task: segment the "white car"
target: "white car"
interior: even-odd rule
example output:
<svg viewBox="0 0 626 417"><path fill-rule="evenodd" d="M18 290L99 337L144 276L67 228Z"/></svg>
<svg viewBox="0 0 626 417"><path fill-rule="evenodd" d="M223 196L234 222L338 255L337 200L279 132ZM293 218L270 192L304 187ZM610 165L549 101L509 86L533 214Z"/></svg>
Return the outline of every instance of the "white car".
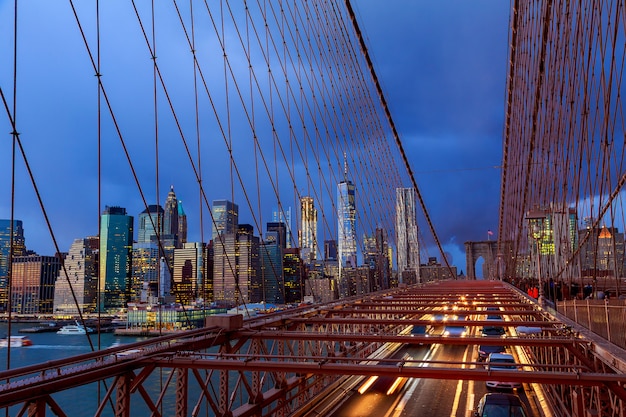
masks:
<svg viewBox="0 0 626 417"><path fill-rule="evenodd" d="M492 371L509 370L517 370L519 367L512 355L507 353L492 353L487 357L486 364L486 368ZM522 388L521 382L490 381L486 381L487 388L502 389L518 389Z"/></svg>

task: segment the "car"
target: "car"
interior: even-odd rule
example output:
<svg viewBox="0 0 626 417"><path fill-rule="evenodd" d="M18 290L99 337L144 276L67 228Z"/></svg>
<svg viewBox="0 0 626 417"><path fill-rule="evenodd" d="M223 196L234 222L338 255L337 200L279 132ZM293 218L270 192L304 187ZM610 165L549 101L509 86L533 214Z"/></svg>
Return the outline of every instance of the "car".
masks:
<svg viewBox="0 0 626 417"><path fill-rule="evenodd" d="M509 371L516 370L520 367L517 364L513 355L506 353L492 353L487 356L486 365L487 369L491 371L503 371L501 370ZM500 389L518 389L522 388L521 382L515 382L495 381L486 381L487 388Z"/></svg>
<svg viewBox="0 0 626 417"><path fill-rule="evenodd" d="M482 329L481 334L484 336L500 336L505 335L506 332L503 326L484 326Z"/></svg>
<svg viewBox="0 0 626 417"><path fill-rule="evenodd" d="M447 325L444 329L443 336L456 337L461 337L465 336L467 332L467 328L464 326Z"/></svg>
<svg viewBox="0 0 626 417"><path fill-rule="evenodd" d="M480 399L478 404L474 413L474 417L495 417L499 416L506 417L527 417L529 415L524 404L517 395L506 393L487 393Z"/></svg>
<svg viewBox="0 0 626 417"><path fill-rule="evenodd" d="M486 360L490 353L505 353L506 348L504 347L506 346L496 345L498 346L490 345L481 345L479 346L478 347L478 361L482 361Z"/></svg>
<svg viewBox="0 0 626 417"><path fill-rule="evenodd" d="M430 334L432 330L431 326L427 325L414 325L411 331L411 336L426 336L426 337Z"/></svg>

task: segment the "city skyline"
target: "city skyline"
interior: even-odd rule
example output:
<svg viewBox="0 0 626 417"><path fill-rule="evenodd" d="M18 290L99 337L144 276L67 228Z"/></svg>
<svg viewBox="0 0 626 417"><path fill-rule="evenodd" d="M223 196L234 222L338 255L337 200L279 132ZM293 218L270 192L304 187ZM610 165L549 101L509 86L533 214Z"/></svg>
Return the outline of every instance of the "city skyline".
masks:
<svg viewBox="0 0 626 417"><path fill-rule="evenodd" d="M410 3L394 1L383 3L367 0L353 5L393 116L444 247L463 271L463 241L485 239L487 230L496 230L501 152L509 4L475 3L471 5L455 2L433 5L422 2ZM48 78L42 79L40 70L36 74L24 73L19 78L21 93L34 92L42 104L19 111L18 128L35 171L35 179L42 182L43 199L50 207L53 228L60 246L67 249L80 234L93 234L104 204L122 204L134 215L146 209L126 168L109 170L102 187L102 203L97 203L95 150L91 145L95 132L77 121L92 119L92 115L76 116L56 98L67 97L63 102L79 103L86 110L87 92L95 91L93 71L80 75L75 68L84 68L86 52L72 35L75 28L73 17L54 5L43 2L20 10L23 46L20 50L19 61L29 63L35 55L44 58L56 54L46 72ZM211 234L205 217L198 214L201 198L197 190L197 179L177 173L185 156L171 146L177 133L162 122L159 127L166 150L157 176L154 171L146 144L138 140L130 148L131 155L144 157L137 167L140 182L160 181L181 184L176 190L190 216L189 241L199 241L201 235ZM217 157L211 165L218 174L205 177L202 182L213 193L241 203L241 218L258 228L276 205L298 207L298 201L287 193L279 205L270 199L263 202L263 218L252 219L251 209L233 183L235 176L228 166L228 158ZM31 247L38 252L49 253L54 251L45 223L27 191L27 184L21 182L17 199L19 217L29 225L26 232ZM115 50L118 37L123 45L136 43L134 16L112 9L103 10L103 18L115 17L117 31L102 35ZM123 166L124 162L112 156L120 153L113 131L107 130L103 150L112 152L103 156L105 166ZM319 241L329 239L331 226L323 223L324 212L328 217L330 195L316 200L320 220ZM133 77L119 85L124 93L139 97L138 91L150 77ZM167 191L150 185L143 190L147 204L162 203ZM115 108L128 113L144 107L137 100L126 99L121 102L113 97ZM152 129L128 122L122 125L126 134L139 138ZM137 60L124 60L128 71L148 61L145 49L137 48ZM0 7L0 19L9 26L13 16L9 3ZM0 69L0 79L9 89L12 77L9 66ZM118 76L104 55L107 71L103 78L108 84ZM74 162L51 170L49 161L70 160ZM10 210L7 204L0 204L0 217L9 218ZM474 221L460 222L460 205ZM63 45L68 54L59 59L55 52L57 45ZM261 183L261 193L275 194L270 186ZM53 192L47 185L69 183L74 187L55 187ZM22 71L42 67L38 65L20 65ZM41 139L59 145L51 148L42 145ZM160 48L160 62L164 62L167 50ZM9 53L10 37L1 46ZM147 112L143 111L132 119L140 121ZM210 148L206 150L209 159L217 154ZM8 193L7 184L1 184L0 192ZM426 250L433 255L437 250L430 245ZM367 232L373 233L376 226L373 221ZM9 167L11 162L3 158L2 166ZM303 194L310 195L307 186L302 186ZM482 184L479 191L471 184ZM216 135L217 128L207 135Z"/></svg>

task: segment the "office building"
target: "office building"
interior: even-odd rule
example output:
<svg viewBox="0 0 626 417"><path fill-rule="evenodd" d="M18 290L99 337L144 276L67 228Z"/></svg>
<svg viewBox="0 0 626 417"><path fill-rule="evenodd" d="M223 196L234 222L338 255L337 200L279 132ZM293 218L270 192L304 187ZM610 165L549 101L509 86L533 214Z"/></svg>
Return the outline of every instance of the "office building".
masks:
<svg viewBox="0 0 626 417"><path fill-rule="evenodd" d="M619 232L618 228L602 226L594 228L590 227L578 231L579 241L582 242L580 249L581 272L583 277L614 277L621 278L625 277L625 244L624 233Z"/></svg>
<svg viewBox="0 0 626 417"><path fill-rule="evenodd" d="M54 286L57 275L62 263L60 257L50 256L27 255L14 257L12 269L11 308L12 313L28 315L52 314L54 305Z"/></svg>
<svg viewBox="0 0 626 417"><path fill-rule="evenodd" d="M59 269L54 288L54 306L53 311L55 315L75 316L80 313L85 314L97 312L98 269L99 253L99 242L97 236L74 239L64 262L64 268Z"/></svg>
<svg viewBox="0 0 626 417"><path fill-rule="evenodd" d="M272 223L283 223L285 227L286 240L285 241L285 248L291 248L295 243L293 240L291 224L291 206L285 210L281 209L274 210L272 213Z"/></svg>
<svg viewBox="0 0 626 417"><path fill-rule="evenodd" d="M314 261L317 257L317 210L315 207L313 198L308 196L300 198L300 217L299 244L302 259L307 265Z"/></svg>
<svg viewBox="0 0 626 417"><path fill-rule="evenodd" d="M199 296L204 280L204 253L204 244L197 242L190 242L184 244L182 248L174 249L174 264L173 268L172 293L178 303L185 305L190 305L195 302Z"/></svg>
<svg viewBox="0 0 626 417"><path fill-rule="evenodd" d="M303 294L304 290L303 279L303 272L302 261L299 255L300 250L297 248L288 248L284 250L283 257L283 274L285 303L290 304L299 303L303 302Z"/></svg>
<svg viewBox="0 0 626 417"><path fill-rule="evenodd" d="M23 225L21 220L16 220L0 219L0 311L6 311L8 300L8 277L10 264L9 261L11 254L11 235L13 235L13 256L22 256L26 254L25 242Z"/></svg>
<svg viewBox="0 0 626 417"><path fill-rule="evenodd" d="M137 243L150 243L153 238L157 236L157 230L159 237L163 232L163 223L164 209L159 205L150 205L143 212L139 214L138 223L138 228Z"/></svg>
<svg viewBox="0 0 626 417"><path fill-rule="evenodd" d="M212 206L212 218L213 222L212 229L212 238L215 242L220 234L229 234L236 233L238 222L238 205L226 200L214 200Z"/></svg>
<svg viewBox="0 0 626 417"><path fill-rule="evenodd" d="M163 235L164 235L173 240L175 247L180 247L178 241L179 226L178 205L178 201L172 185L165 201L163 224Z"/></svg>
<svg viewBox="0 0 626 417"><path fill-rule="evenodd" d="M397 270L400 283L404 283L411 284L420 282L420 275L419 271L420 267L419 250L418 231L415 206L416 197L414 188L396 188L396 235L397 257Z"/></svg>
<svg viewBox="0 0 626 417"><path fill-rule="evenodd" d="M154 303L158 302L159 292L159 249L155 241L146 243L134 243L132 253L132 267L130 291L130 299L135 302Z"/></svg>
<svg viewBox="0 0 626 417"><path fill-rule="evenodd" d="M284 226L280 230L272 231L268 231L266 235L266 240L259 246L260 254L260 281L262 285L262 291L261 300L271 304L284 304L285 300L284 293L283 270L282 255L283 249L280 244L281 236L285 230ZM268 223L269 230L271 223Z"/></svg>
<svg viewBox="0 0 626 417"><path fill-rule="evenodd" d="M129 297L131 270L131 262L133 239L133 217L126 214L126 209L121 207L107 207L101 217L100 236L100 261L99 265L100 271L100 294L99 307L100 311L115 311L125 308Z"/></svg>
<svg viewBox="0 0 626 417"><path fill-rule="evenodd" d="M213 240L213 293L214 301L227 305L239 305L243 303L261 302L262 287L260 280L259 238L253 235L253 229L251 225L244 224L238 226L234 233L223 233L220 238Z"/></svg>
<svg viewBox="0 0 626 417"><path fill-rule="evenodd" d="M184 243L187 243L187 217L185 212L183 208L182 200L179 200L177 208L178 212L178 241L180 245L184 245Z"/></svg>

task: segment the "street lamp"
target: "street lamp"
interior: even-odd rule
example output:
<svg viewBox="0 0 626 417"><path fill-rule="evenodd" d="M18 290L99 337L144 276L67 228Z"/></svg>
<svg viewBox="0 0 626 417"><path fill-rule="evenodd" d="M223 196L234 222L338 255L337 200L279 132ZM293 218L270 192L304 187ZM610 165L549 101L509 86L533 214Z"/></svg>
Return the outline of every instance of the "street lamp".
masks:
<svg viewBox="0 0 626 417"><path fill-rule="evenodd" d="M537 218L532 226L532 236L535 242L536 248L536 254L537 276L539 288L538 289L538 301L539 305L543 306L544 302L544 290L541 275L541 267L540 263L541 261L540 246L540 242L542 238L543 234L543 229L539 223Z"/></svg>

